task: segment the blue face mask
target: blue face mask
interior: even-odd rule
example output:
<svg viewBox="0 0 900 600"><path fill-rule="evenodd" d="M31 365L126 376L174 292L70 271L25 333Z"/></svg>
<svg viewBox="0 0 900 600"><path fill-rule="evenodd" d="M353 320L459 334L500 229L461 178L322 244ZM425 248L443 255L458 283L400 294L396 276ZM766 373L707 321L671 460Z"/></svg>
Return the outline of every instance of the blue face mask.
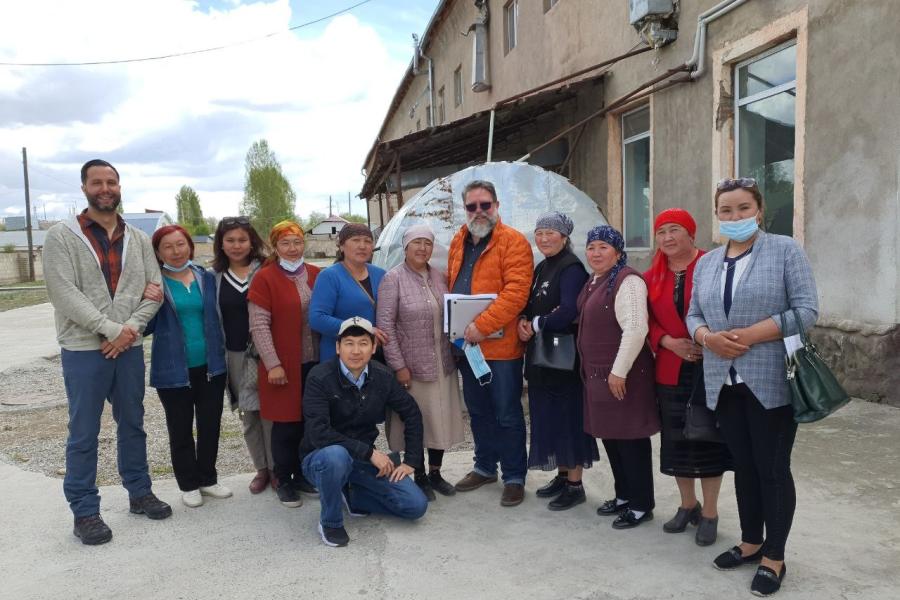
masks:
<svg viewBox="0 0 900 600"><path fill-rule="evenodd" d="M474 375L479 382L479 384L483 386L491 383L492 377L492 372L484 357L479 344L474 345L466 343L463 348L463 350Z"/></svg>
<svg viewBox="0 0 900 600"><path fill-rule="evenodd" d="M744 242L748 240L756 234L759 228L757 220L757 215L736 221L725 221L719 220L719 230L720 234L729 239L738 242Z"/></svg>
<svg viewBox="0 0 900 600"><path fill-rule="evenodd" d="M304 263L304 259L302 257L297 261L289 261L283 258L279 258L279 265L287 271L292 273L297 271Z"/></svg>
<svg viewBox="0 0 900 600"><path fill-rule="evenodd" d="M163 268L170 272L177 273L183 272L192 266L192 261L188 260L185 264L180 267L175 267L166 263L163 263Z"/></svg>

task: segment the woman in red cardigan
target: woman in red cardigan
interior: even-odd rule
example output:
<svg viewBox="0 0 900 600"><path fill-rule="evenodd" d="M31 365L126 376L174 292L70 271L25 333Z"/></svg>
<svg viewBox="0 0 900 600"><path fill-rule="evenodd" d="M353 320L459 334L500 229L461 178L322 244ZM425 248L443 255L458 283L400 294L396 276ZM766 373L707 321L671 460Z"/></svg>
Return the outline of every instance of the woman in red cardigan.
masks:
<svg viewBox="0 0 900 600"><path fill-rule="evenodd" d="M273 422L271 441L277 495L282 505L295 508L303 503L298 492L315 493L315 489L302 475L298 450L303 436L302 409L302 383L310 369L318 362L318 336L310 329L308 316L311 293L319 268L303 262L304 234L299 225L292 221L282 221L274 226L269 236L269 243L274 252L253 279L248 293L250 332L260 359L258 369L258 388L261 417Z"/></svg>
<svg viewBox="0 0 900 600"><path fill-rule="evenodd" d="M654 226L657 250L650 268L644 275L648 285L650 312L649 326L651 347L656 354L655 371L662 426L660 470L663 474L675 476L682 502L675 516L662 526L665 532L682 533L690 523L698 526L695 537L697 545L711 545L716 539L718 518L717 503L723 472L732 468L726 444L683 439L685 407L693 386L694 369L701 368L702 349L690 339L684 320L690 304L694 268L703 251L695 247L696 223L688 212L678 207L663 211L656 219ZM697 501L694 479L700 479L704 504Z"/></svg>

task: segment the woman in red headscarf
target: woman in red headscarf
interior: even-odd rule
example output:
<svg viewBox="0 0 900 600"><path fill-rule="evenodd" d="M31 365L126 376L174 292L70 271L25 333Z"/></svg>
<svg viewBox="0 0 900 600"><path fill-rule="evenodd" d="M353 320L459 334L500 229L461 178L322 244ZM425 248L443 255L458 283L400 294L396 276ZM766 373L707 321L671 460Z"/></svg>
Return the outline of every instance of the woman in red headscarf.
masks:
<svg viewBox="0 0 900 600"><path fill-rule="evenodd" d="M730 455L725 444L712 442L686 440L683 435L685 408L693 387L694 370L701 367L702 350L690 337L684 320L690 304L694 268L703 251L695 247L696 223L687 210L672 208L660 213L654 223L656 250L650 269L643 275L647 281L650 311L649 334L651 346L656 355L656 373L657 393L661 414L661 448L660 469L662 473L675 477L681 497L681 504L675 516L662 527L669 533L683 532L689 523L698 525L694 541L699 545L710 545L715 541L717 532L717 503L723 472L732 468ZM694 479L700 479L703 499L702 505L696 498Z"/></svg>

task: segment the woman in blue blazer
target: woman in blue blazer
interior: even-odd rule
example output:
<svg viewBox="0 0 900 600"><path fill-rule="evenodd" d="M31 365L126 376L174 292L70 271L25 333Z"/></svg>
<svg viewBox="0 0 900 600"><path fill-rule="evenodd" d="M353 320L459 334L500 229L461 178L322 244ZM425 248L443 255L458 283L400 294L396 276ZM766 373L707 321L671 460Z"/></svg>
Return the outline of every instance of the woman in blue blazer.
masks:
<svg viewBox="0 0 900 600"><path fill-rule="evenodd" d="M692 299L686 321L693 339L702 346L707 405L716 411L719 424L735 462L735 483L742 534L741 543L716 558L713 565L720 569L729 569L761 561L750 590L763 597L777 591L785 574L784 551L796 503L795 490L790 468L790 456L796 431L786 374L784 338L799 332L791 309L796 309L805 328L813 327L818 315L817 293L810 264L802 248L792 238L759 231L763 219L764 201L755 180L749 178L725 179L718 184L715 199L720 234L730 241L699 259L694 274Z"/></svg>
<svg viewBox="0 0 900 600"><path fill-rule="evenodd" d="M375 315L378 287L386 271L369 263L374 249L374 240L371 230L363 224L351 223L344 226L338 235L338 254L336 263L323 271L317 276L310 302L309 319L310 327L321 335L319 361L323 362L336 355L336 344L339 327L344 320L354 316L362 317L377 325ZM386 335L376 327L375 334L380 347L386 342Z"/></svg>
<svg viewBox="0 0 900 600"><path fill-rule="evenodd" d="M156 388L165 412L173 470L185 505L194 508L203 504L203 496L225 498L233 495L230 490L217 482L216 465L226 376L224 337L217 310L215 277L212 273L193 265L193 243L189 234L177 224L157 229L152 238L152 244L162 268L163 278L163 303L158 313L148 325L146 333L153 333L151 354L150 385ZM195 417L197 434L194 440L193 428Z"/></svg>

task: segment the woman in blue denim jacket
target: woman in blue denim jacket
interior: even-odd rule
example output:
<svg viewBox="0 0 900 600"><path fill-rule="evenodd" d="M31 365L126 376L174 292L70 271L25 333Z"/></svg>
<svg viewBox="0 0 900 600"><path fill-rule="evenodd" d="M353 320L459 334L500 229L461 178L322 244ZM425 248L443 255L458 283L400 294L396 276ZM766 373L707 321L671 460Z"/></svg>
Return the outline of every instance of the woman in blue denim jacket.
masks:
<svg viewBox="0 0 900 600"><path fill-rule="evenodd" d="M216 306L215 278L213 274L192 264L193 243L189 234L179 225L170 225L157 230L152 237L152 244L163 271L163 303L160 310L147 327L146 334L153 333L150 374L150 385L156 388L165 411L173 470L185 505L195 508L203 504L203 496L226 498L232 495L231 490L217 483L216 465L226 376L224 340ZM197 432L196 441L192 433L195 416Z"/></svg>

